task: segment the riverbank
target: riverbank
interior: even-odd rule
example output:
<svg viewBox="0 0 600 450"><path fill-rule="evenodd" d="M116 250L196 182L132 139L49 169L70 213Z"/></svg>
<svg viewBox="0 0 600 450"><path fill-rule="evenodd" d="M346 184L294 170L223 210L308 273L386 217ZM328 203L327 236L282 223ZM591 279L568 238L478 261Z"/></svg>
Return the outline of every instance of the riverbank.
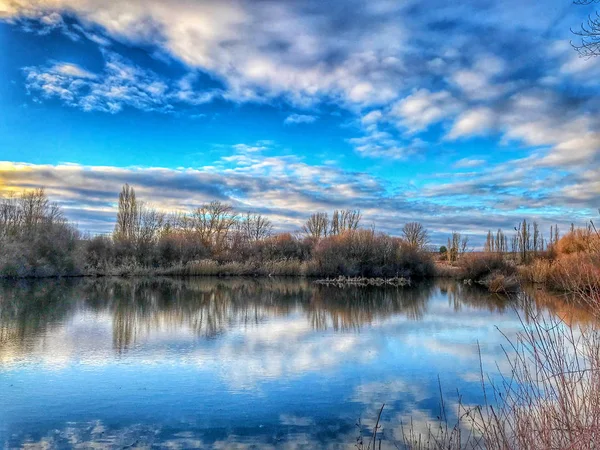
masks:
<svg viewBox="0 0 600 450"><path fill-rule="evenodd" d="M403 286L423 279L448 278L471 284L478 285L493 293L510 295L520 291L523 284L539 284L552 291L576 293L580 290L590 290L596 286L600 286L600 279L595 278L595 272L587 265L567 265L564 260L552 261L537 259L526 265L517 265L499 255L489 254L464 255L461 259L453 264L443 261L434 261L428 254L416 252L418 258L408 259L392 276L365 276L355 269L349 269L349 264L324 270L317 260L306 260L292 259L269 261L220 261L207 259L163 267L144 266L132 261L126 264L105 264L62 273L56 273L43 267L30 273L0 275L0 279L40 278L113 277L132 278L141 277L245 277L268 278L272 277L305 278L319 283L339 286L357 285L392 285ZM366 273L391 273L379 267L371 267ZM577 261L587 261L580 256ZM569 268L568 272L560 269Z"/></svg>
<svg viewBox="0 0 600 450"><path fill-rule="evenodd" d="M59 207L51 203L42 190L25 192L19 197L0 199L0 210L5 211L0 223L0 278L37 278L83 276L208 276L303 277L323 279L351 278L370 279L403 279L415 281L435 277L451 277L486 287L491 292L507 294L517 292L523 282L541 283L551 289L569 292L589 292L600 284L600 234L592 227L572 230L559 239L556 228L550 244L545 246L539 236L531 238L528 225L523 221L514 240L513 250L509 252L504 234L499 231L494 241L490 232L484 253L468 251L468 239L453 231L450 241L436 252L427 246L428 231L418 222L410 222L398 230L402 238L360 227L360 210L334 211L330 221L326 213L312 213L300 232L272 234L269 219L259 215L237 213L232 206L215 201L182 215L167 216L137 203L134 189L125 184L119 198L119 212L114 232L109 236L86 237L64 218Z"/></svg>
<svg viewBox="0 0 600 450"><path fill-rule="evenodd" d="M513 293L519 291L522 284L536 284L552 291L587 295L598 291L600 284L600 255L596 252L576 252L578 253L557 254L535 258L525 263L518 264L501 254L486 253L467 255L452 264L445 261L435 261L435 277L450 278L481 285L487 288L490 292L501 293Z"/></svg>

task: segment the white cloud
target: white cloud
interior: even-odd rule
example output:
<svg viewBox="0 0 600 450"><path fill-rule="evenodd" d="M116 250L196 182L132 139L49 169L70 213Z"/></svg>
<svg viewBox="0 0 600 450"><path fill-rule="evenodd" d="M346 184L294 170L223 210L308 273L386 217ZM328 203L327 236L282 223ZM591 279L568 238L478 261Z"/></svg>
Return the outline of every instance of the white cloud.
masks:
<svg viewBox="0 0 600 450"><path fill-rule="evenodd" d="M482 159L463 158L454 163L453 167L458 169L467 168L472 168L479 167L487 163L486 162L486 161Z"/></svg>
<svg viewBox="0 0 600 450"><path fill-rule="evenodd" d="M460 137L469 136L480 134L493 126L495 114L488 108L482 107L470 110L469 110L459 115L448 135L448 139L456 139Z"/></svg>
<svg viewBox="0 0 600 450"><path fill-rule="evenodd" d="M49 195L60 202L71 219L76 221L85 229L96 231L112 228L115 211L115 200L121 185L127 182L135 187L139 197L164 210L188 210L204 202L215 200L227 201L244 210L258 210L269 214L278 227L289 230L297 230L305 217L297 211L329 210L333 204L339 207L359 207L370 204L382 193L383 188L376 178L361 172L348 172L332 167L307 165L296 157L277 157L265 156L260 153L268 147L264 144L252 145L235 145L234 153L209 166L198 169L136 168L85 166L74 164L42 165L8 162L0 163L1 194L7 191L36 187L45 187Z"/></svg>
<svg viewBox="0 0 600 450"><path fill-rule="evenodd" d="M485 95L485 91L489 88L487 76L485 74L471 70L462 70L455 72L452 78L453 82L457 84L462 90L469 93L474 96L480 96Z"/></svg>
<svg viewBox="0 0 600 450"><path fill-rule="evenodd" d="M474 64L471 68L462 68L454 72L450 77L451 81L465 93L470 99L475 100L491 99L500 95L507 91L513 85L510 83L500 83L494 81L494 77L501 75L507 65L498 57L484 54L477 57Z"/></svg>
<svg viewBox="0 0 600 450"><path fill-rule="evenodd" d="M382 120L383 116L382 112L379 110L373 110L362 117L361 120L362 124L368 126L375 124L381 120Z"/></svg>
<svg viewBox="0 0 600 450"><path fill-rule="evenodd" d="M376 10L371 13L379 19L377 36L357 24L345 22L345 32L334 35L328 33L340 24L345 12L330 10L330 15L314 15L295 4L268 4L229 0L217 2L191 2L184 0L174 0L167 3L158 0L101 2L96 0L54 0L50 1L30 0L16 0L6 7L5 16L15 19L22 17L40 20L51 15L59 20L64 11L77 16L85 27L91 25L101 26L111 38L127 42L153 44L191 67L210 72L226 84L228 98L241 101L282 95L299 104L312 103L325 94L349 103L370 104L389 101L397 95L398 85L397 69L404 36L403 26L398 22ZM343 56L325 64L324 59L336 53Z"/></svg>
<svg viewBox="0 0 600 450"><path fill-rule="evenodd" d="M238 146L230 156L225 156L211 165L196 169L187 168L175 169L156 167L119 167L85 166L74 164L40 165L0 161L0 194L44 186L49 196L63 207L68 218L76 222L82 229L94 232L106 232L112 230L116 213L116 201L120 187L126 182L135 187L138 197L165 211L188 211L207 201L218 200L228 202L241 211L256 211L268 215L275 225L277 231L297 231L311 211L330 211L336 208L358 208L362 210L365 224L377 223L377 230L398 234L398 225L427 217L426 225L436 236L450 231L449 225L466 229L476 223L478 229L509 227L516 219L497 209L495 215L488 209L481 211L479 202L466 206L444 205L428 195L450 195L460 188L457 184L448 186L437 184L438 192L429 187L416 196L404 191L398 192L388 183L364 172L348 172L332 166L311 166L292 156L265 156L261 150L252 151ZM566 192L552 204L553 210L571 201ZM479 200L493 208L498 199L486 196ZM517 171L512 171L515 179L528 184L529 180ZM521 206L530 204L534 198L517 197ZM473 185L466 184L463 190L467 193L473 192ZM395 151L393 147L380 149L391 153ZM247 147L260 147L261 143ZM396 156L387 154L386 158Z"/></svg>
<svg viewBox="0 0 600 450"><path fill-rule="evenodd" d="M318 117L313 115L294 114L291 114L284 120L284 124L288 125L297 124L307 124L312 123L316 121Z"/></svg>
<svg viewBox="0 0 600 450"><path fill-rule="evenodd" d="M96 78L96 75L86 70L75 64L71 63L57 63L49 69L49 73L55 73L63 75L67 77L78 78L84 78L92 79Z"/></svg>
<svg viewBox="0 0 600 450"><path fill-rule="evenodd" d="M353 145L355 150L361 155L366 157L396 159L404 159L421 150L425 147L425 143L419 139L414 139L405 143L393 137L390 133L374 129L366 135L362 137L348 139L348 142Z"/></svg>
<svg viewBox="0 0 600 450"><path fill-rule="evenodd" d="M127 106L146 111L171 112L174 108L174 104L178 102L194 105L210 101L218 91L194 92L185 84L186 78L173 86L152 72L134 65L113 53L105 52L106 62L103 74L94 74L73 63L57 62L49 67L28 67L24 68L26 86L29 93L35 97L50 98L58 98L70 106L80 108L86 111L99 111L115 113Z"/></svg>
<svg viewBox="0 0 600 450"><path fill-rule="evenodd" d="M583 166L597 162L600 157L600 142L599 121L595 116L588 114L580 107L574 108L563 104L561 99L555 94L551 92L533 90L514 96L505 112L499 115L502 125L505 129L505 139L511 140L518 140L529 146L550 148L546 155L535 163L565 169L572 167Z"/></svg>
<svg viewBox="0 0 600 450"><path fill-rule="evenodd" d="M459 107L458 103L447 91L431 92L426 89L421 89L397 102L391 109L391 116L399 118L402 124L407 127L410 131L419 131L456 113Z"/></svg>
<svg viewBox="0 0 600 450"><path fill-rule="evenodd" d="M545 46L526 33L533 30L536 37L556 19L548 10L513 0L489 7L484 14L471 14L475 2L449 6L441 2L426 10L414 2L396 3L385 0L351 3L346 9L299 2L251 2L243 0L208 2L145 0L114 1L86 0L6 0L0 3L3 19L22 24L37 32L59 30L97 41L102 49L115 40L131 45L142 44L185 63L193 73L174 83L138 68L106 52L106 70L94 75L70 63L26 68L28 89L39 98L57 98L69 105L89 110L116 112L127 106L154 111L171 112L177 104L197 105L219 97L234 101L268 101L280 97L302 107L326 100L348 109L360 119L366 135L351 141L360 155L401 158L417 150L421 143L405 137L441 122L447 128L453 120L447 139L473 136L493 131L503 134L505 141L514 140L528 146L549 147L543 163L577 165L596 160L598 148L598 121L583 114L588 106L593 116L595 106L580 105L587 92L572 97L573 88L529 96L530 85L557 87L561 82L596 83L599 65L574 59L568 45L545 41ZM205 72L224 85L222 90L198 91L194 89L196 72ZM495 43L515 41L534 49L511 60L506 47ZM307 123L313 116L292 114L285 123ZM349 18L347 8L361 7L360 21ZM394 125L406 134L400 140L385 125ZM481 25L490 32L485 44L480 39ZM63 18L66 14L80 22L71 26ZM436 26L442 18L449 26L441 31Z"/></svg>

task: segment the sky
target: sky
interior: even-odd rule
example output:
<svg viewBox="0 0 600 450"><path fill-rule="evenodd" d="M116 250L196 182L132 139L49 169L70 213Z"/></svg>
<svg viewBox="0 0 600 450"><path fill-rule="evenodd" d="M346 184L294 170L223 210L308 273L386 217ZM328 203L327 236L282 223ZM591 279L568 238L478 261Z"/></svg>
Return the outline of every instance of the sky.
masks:
<svg viewBox="0 0 600 450"><path fill-rule="evenodd" d="M600 59L581 59L570 43L578 41L571 31L599 6L552 0L542 2L530 0L395 1L139 0L0 0L0 194L42 186L81 229L100 234L113 229L118 193L125 182L134 186L139 198L159 209L185 211L214 199L230 203L239 210L269 214L277 231L298 230L310 213L341 208L361 208L364 225L397 235L405 222L420 221L429 229L434 243L443 243L453 229L470 235L473 245L481 244L488 229L511 230L522 218L537 220L545 230L555 223L564 231L572 221L579 226L597 217L600 204Z"/></svg>

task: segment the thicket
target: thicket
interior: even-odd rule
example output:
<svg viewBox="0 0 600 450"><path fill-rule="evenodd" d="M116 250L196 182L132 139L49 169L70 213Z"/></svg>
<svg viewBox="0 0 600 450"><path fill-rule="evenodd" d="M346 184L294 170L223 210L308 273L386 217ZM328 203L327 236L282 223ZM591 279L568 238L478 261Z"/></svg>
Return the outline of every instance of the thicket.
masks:
<svg viewBox="0 0 600 450"><path fill-rule="evenodd" d="M12 277L74 275L79 274L82 264L82 256L78 251L79 234L75 227L68 223L60 209L55 203L50 202L42 190L34 190L18 196L13 195L0 199L0 274Z"/></svg>
<svg viewBox="0 0 600 450"><path fill-rule="evenodd" d="M0 275L5 277L95 275L141 275L152 274L179 275L267 275L335 277L341 276L396 277L422 278L433 274L433 264L425 246L428 240L427 232L419 223L408 223L402 231L404 238L397 238L360 227L361 215L359 210L337 210L330 216L326 213L313 213L296 235L286 233L274 234L270 219L260 214L237 212L232 206L216 201L205 204L189 212L166 214L139 200L133 188L126 184L119 195L116 222L112 236L82 237L73 225L68 223L57 205L50 202L42 189L0 200L1 222Z"/></svg>

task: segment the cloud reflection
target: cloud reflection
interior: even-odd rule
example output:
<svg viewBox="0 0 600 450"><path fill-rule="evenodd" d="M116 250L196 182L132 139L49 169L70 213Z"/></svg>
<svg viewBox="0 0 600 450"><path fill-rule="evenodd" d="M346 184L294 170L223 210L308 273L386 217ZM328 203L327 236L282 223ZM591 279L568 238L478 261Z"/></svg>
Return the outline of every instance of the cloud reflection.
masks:
<svg viewBox="0 0 600 450"><path fill-rule="evenodd" d="M11 281L0 284L0 370L7 385L7 427L16 431L19 417L36 431L16 433L19 443L60 447L67 439L85 449L93 444L105 449L130 444L130 438L140 446L151 445L209 448L295 448L323 441L323 447L340 448L356 438L355 420L362 416L362 431L367 433L382 403L387 404L383 422L388 440L400 440L401 424L412 418L416 430L424 430L439 415L439 377L450 408L458 387L476 402L479 390L477 341L481 345L484 367L492 370L502 353L500 345L504 338L492 326L496 322L508 336L514 336L521 324L512 306L535 299L521 298L516 303L452 281L441 281L409 289L340 289L314 285L304 280L200 279L100 280ZM68 417L69 426L35 424L28 419L49 400L27 397L47 388L52 390L53 413L45 419ZM538 311L555 311L556 305L546 297L535 304ZM146 417L130 415L129 405L148 404ZM158 426L164 418L175 432L171 435ZM576 321L586 320L583 310L568 314ZM113 428L117 411L124 415L119 429ZM87 390L87 386L97 386L98 395ZM109 401L121 407L105 409Z"/></svg>

